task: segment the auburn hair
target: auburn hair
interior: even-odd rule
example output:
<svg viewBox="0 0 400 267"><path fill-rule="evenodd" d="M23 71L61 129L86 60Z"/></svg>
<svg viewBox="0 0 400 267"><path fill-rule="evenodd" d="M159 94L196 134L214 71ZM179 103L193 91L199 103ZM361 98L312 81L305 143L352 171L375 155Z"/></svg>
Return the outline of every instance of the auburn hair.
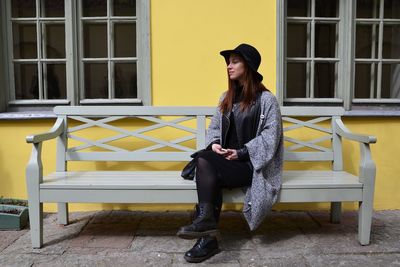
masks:
<svg viewBox="0 0 400 267"><path fill-rule="evenodd" d="M256 98L258 94L263 91L269 91L258 79L255 72L248 67L247 63L243 59L245 71L244 72L242 99L240 103L240 107L241 111L248 109ZM241 85L238 84L240 82L230 79L228 73L228 90L223 100L219 106L221 113L227 112L231 110L235 99L235 94L236 90L234 89Z"/></svg>

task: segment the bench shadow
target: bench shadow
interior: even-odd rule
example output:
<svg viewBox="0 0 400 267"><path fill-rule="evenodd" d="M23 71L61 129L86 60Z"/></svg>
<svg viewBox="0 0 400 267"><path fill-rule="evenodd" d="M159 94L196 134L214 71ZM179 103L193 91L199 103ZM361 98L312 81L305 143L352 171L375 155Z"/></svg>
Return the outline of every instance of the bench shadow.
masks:
<svg viewBox="0 0 400 267"><path fill-rule="evenodd" d="M174 239L179 228L184 225L190 224L192 220L193 212L160 212L126 211L98 211L98 212L85 215L85 214L72 218L67 226L59 226L65 233L46 242L43 247L47 247L58 244L65 241L73 241L79 243L84 248L87 244L89 237L94 239L111 237L115 236L124 238L133 237L163 237L170 236ZM322 221L320 225L316 224L310 225L309 217L303 216L290 218L284 213L279 212L263 222L258 229L254 231L250 231L246 222L241 212L235 211L222 211L219 225L220 233L219 241L221 251L228 251L251 250L258 245L269 247L278 244L287 244L293 240L301 241L302 237L306 239L308 234L320 234L328 237L332 235L337 235L338 231L344 234L356 233L356 229L348 225L355 223L355 218L347 218L343 226L336 224L332 224ZM69 228L76 227L76 224L82 223L88 221L81 228L71 232ZM56 216L48 223L57 224ZM328 215L324 215L323 218L328 217ZM46 233L46 225L44 230Z"/></svg>
<svg viewBox="0 0 400 267"><path fill-rule="evenodd" d="M57 217L57 213L49 213L45 212L43 216L44 221L45 220L51 220L48 224L54 224L50 227L57 227L62 228L58 230L69 232L68 231L68 228L72 228L73 227L77 224L83 222L87 220L87 223L83 225L81 229L79 231L62 235L62 236L49 240L43 243L42 249L61 243L64 241L71 240L74 238L79 236L84 229L90 222L92 218L93 214L92 213L83 215L75 218L70 219L68 225L66 225L58 224ZM44 225L44 235L46 232L46 225ZM30 231L30 227L29 226L24 229L26 229Z"/></svg>

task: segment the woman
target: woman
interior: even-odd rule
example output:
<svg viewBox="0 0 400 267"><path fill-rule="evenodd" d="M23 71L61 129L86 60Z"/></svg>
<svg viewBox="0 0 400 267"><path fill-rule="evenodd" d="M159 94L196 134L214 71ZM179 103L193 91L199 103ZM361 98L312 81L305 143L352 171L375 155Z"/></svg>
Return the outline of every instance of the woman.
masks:
<svg viewBox="0 0 400 267"><path fill-rule="evenodd" d="M217 237L218 231L217 227L222 203L222 188L228 188L247 187L243 211L251 230L255 229L261 222L276 200L281 184L282 163L283 155L283 139L281 117L278 103L272 93L268 91L262 83L263 76L257 72L261 59L259 52L253 47L247 44L241 44L234 49L219 52L225 58L227 65L229 90L224 93L208 128L206 138L206 150L198 154L196 169L196 182L198 198L197 215L192 224L181 227L177 234L180 238L191 239L199 238L193 248L186 252L184 258L189 262L202 262L219 252Z"/></svg>

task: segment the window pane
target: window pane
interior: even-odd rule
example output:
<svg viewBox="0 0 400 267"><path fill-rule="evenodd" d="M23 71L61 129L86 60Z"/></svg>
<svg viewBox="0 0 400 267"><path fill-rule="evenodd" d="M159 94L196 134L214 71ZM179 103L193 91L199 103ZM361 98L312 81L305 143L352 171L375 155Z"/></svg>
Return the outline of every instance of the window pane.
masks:
<svg viewBox="0 0 400 267"><path fill-rule="evenodd" d="M65 64L46 64L48 65L44 65L44 69L43 73L44 77L44 82L46 83L47 89L47 99L66 99L66 69Z"/></svg>
<svg viewBox="0 0 400 267"><path fill-rule="evenodd" d="M287 98L302 98L306 97L307 77L307 63L288 63L287 66L287 80L286 78L287 84Z"/></svg>
<svg viewBox="0 0 400 267"><path fill-rule="evenodd" d="M336 81L335 72L335 63L315 63L314 92L314 97L317 98L331 98L335 97L335 91L334 93Z"/></svg>
<svg viewBox="0 0 400 267"><path fill-rule="evenodd" d="M356 58L377 58L378 56L378 34L379 28L377 24L373 24L375 25L357 25L356 28Z"/></svg>
<svg viewBox="0 0 400 267"><path fill-rule="evenodd" d="M136 16L136 1L134 0L114 0L113 2L113 6L114 16Z"/></svg>
<svg viewBox="0 0 400 267"><path fill-rule="evenodd" d="M14 59L32 59L37 58L37 47L36 24L23 24L13 23L13 47Z"/></svg>
<svg viewBox="0 0 400 267"><path fill-rule="evenodd" d="M399 59L400 57L400 25L384 25L383 36L383 58L388 59ZM399 9L400 11L400 6Z"/></svg>
<svg viewBox="0 0 400 267"><path fill-rule="evenodd" d="M11 9L12 17L16 18L17 17L36 17L36 0L15 0L11 1Z"/></svg>
<svg viewBox="0 0 400 267"><path fill-rule="evenodd" d="M115 57L135 57L136 55L136 24L132 23L121 23L117 24L118 23L114 24L114 32L115 36L114 51Z"/></svg>
<svg viewBox="0 0 400 267"><path fill-rule="evenodd" d="M376 96L376 92L377 70L377 65L375 64L356 64L355 71L355 98L375 98Z"/></svg>
<svg viewBox="0 0 400 267"><path fill-rule="evenodd" d="M65 58L65 26L62 24L45 24L46 38L47 43L45 48L46 52L46 53L43 54L45 58L58 58Z"/></svg>
<svg viewBox="0 0 400 267"><path fill-rule="evenodd" d="M44 0L44 12L43 16L48 17L64 17L64 0Z"/></svg>
<svg viewBox="0 0 400 267"><path fill-rule="evenodd" d="M107 64L97 63L84 63L84 74L85 98L88 99L99 98L108 99L108 69Z"/></svg>
<svg viewBox="0 0 400 267"><path fill-rule="evenodd" d="M382 67L382 80L381 97L384 98L395 98L400 99L400 64L383 64Z"/></svg>
<svg viewBox="0 0 400 267"><path fill-rule="evenodd" d="M357 6L356 8L357 18L379 18L379 0L357 0Z"/></svg>
<svg viewBox="0 0 400 267"><path fill-rule="evenodd" d="M115 77L115 98L137 98L137 72L136 63L115 63L115 69L114 73Z"/></svg>
<svg viewBox="0 0 400 267"><path fill-rule="evenodd" d="M334 58L336 55L336 24L317 24L319 23L315 24L315 56L318 57L323 57Z"/></svg>
<svg viewBox="0 0 400 267"><path fill-rule="evenodd" d="M108 56L107 49L107 24L101 23L85 23L83 27L84 54L84 58L104 58Z"/></svg>
<svg viewBox="0 0 400 267"><path fill-rule="evenodd" d="M107 16L107 0L82 0L82 11L83 17L103 16Z"/></svg>
<svg viewBox="0 0 400 267"><path fill-rule="evenodd" d="M306 17L308 16L309 0L288 0L287 3L287 16L289 17L294 16Z"/></svg>
<svg viewBox="0 0 400 267"><path fill-rule="evenodd" d="M339 8L338 1L336 0L316 0L316 5L315 16L318 17L338 17L338 6Z"/></svg>
<svg viewBox="0 0 400 267"><path fill-rule="evenodd" d="M307 55L307 24L300 24L288 23L287 28L287 56L290 57L306 57Z"/></svg>
<svg viewBox="0 0 400 267"><path fill-rule="evenodd" d="M396 19L400 19L400 1L398 0L385 0L384 5L384 18Z"/></svg>
<svg viewBox="0 0 400 267"><path fill-rule="evenodd" d="M14 70L15 92L15 97L17 100L26 99L39 99L39 92L38 77L37 64L19 64L15 63L14 66Z"/></svg>

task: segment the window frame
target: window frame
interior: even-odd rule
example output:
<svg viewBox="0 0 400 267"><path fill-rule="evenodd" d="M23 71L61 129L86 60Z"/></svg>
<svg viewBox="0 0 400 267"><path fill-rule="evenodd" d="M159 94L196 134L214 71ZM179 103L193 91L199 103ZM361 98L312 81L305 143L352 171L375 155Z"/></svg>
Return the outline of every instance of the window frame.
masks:
<svg viewBox="0 0 400 267"><path fill-rule="evenodd" d="M337 65L335 73L337 74L335 89L335 98L286 98L286 81L287 63L288 61L301 62L301 58L287 58L286 52L287 24L287 0L280 1L277 1L277 94L278 100L281 106L286 105L291 105L295 104L304 105L310 104L317 105L325 104L330 105L345 105L344 86L343 80L347 78L344 61L346 52L343 43L340 39L342 36L343 26L346 21L346 13L343 9L343 4L344 0L338 0L339 7L338 12L338 16L334 18L328 17L316 17L313 11L307 19L295 17L289 17L289 22L303 22L306 20L311 22L311 28L310 47L311 51L310 56L306 57L306 62L311 59L311 69L310 78L307 78L307 82L310 83L310 91L312 95L314 84L314 69L313 64L321 62L328 62L336 63ZM315 56L315 47L314 43L315 29L315 22L337 22L338 39L336 42L336 57L332 58L318 57ZM315 1L310 1L312 12L314 9Z"/></svg>
<svg viewBox="0 0 400 267"><path fill-rule="evenodd" d="M362 63L369 64L376 63L376 74L377 78L376 83L376 92L377 96L381 97L382 87L382 68L384 63L399 64L400 66L400 59L383 59L383 39L384 25L395 25L400 26L400 19L390 19L384 18L384 1L380 0L379 5L379 16L376 18L357 18L356 9L355 7L356 3L353 3L353 14L354 40L355 41L356 27L358 25L368 25L377 24L379 33L377 36L378 54L375 58L356 58L355 52L353 53L353 66L354 72L356 63ZM354 83L352 94L352 102L354 105L361 104L400 104L400 99L386 98L354 98L355 90L355 85ZM355 43L354 41L354 50L355 51ZM370 88L370 94L372 93Z"/></svg>
<svg viewBox="0 0 400 267"><path fill-rule="evenodd" d="M8 70L5 66L7 51L5 45L3 45L5 42L6 38L5 34L6 30L6 26L4 22L4 19L1 19L1 18L5 18L5 14L4 1L0 1L0 6L0 44L2 48L0 48L0 112L2 112L6 111L7 106L8 94L8 90L5 88L8 88L7 84Z"/></svg>
<svg viewBox="0 0 400 267"><path fill-rule="evenodd" d="M78 2L73 0L64 0L64 17L60 17L60 20L64 20L65 30L65 51L66 55L65 59L66 79L66 99L56 100L15 100L14 73L14 69L12 49L13 41L12 42L11 0L0 1L0 15L1 13L0 25L2 32L0 42L3 48L0 54L0 62L8 67L0 68L0 86L6 90L0 90L0 111L20 111L36 109L41 109L46 110L55 105L115 104L151 105L151 89L150 26L150 2L146 0L136 0L137 10L136 18L137 40L136 38L137 56L137 98L133 99L104 99L91 101L91 100L82 101L80 93L84 91L80 81L83 78L80 73L80 64L81 56L79 52L80 39L79 32L79 24L80 22ZM36 60L43 61L38 53ZM36 0L36 6L42 0ZM36 36L41 36L38 32ZM35 18L39 21L40 17Z"/></svg>
<svg viewBox="0 0 400 267"><path fill-rule="evenodd" d="M383 108L389 110L399 110L400 107L392 105L400 103L400 99L354 99L355 81L355 65L356 61L355 54L356 23L359 21L356 17L356 1L338 0L339 6L339 19L338 40L337 44L339 63L338 69L337 92L341 99L311 99L307 98L293 99L285 99L286 77L286 68L287 64L286 55L286 7L288 0L277 1L277 60L277 81L276 90L278 100L281 106L297 104L302 105L319 105L323 104L330 105L341 105L347 110L382 110L382 106L385 105ZM383 24L382 20L380 20L379 24Z"/></svg>
<svg viewBox="0 0 400 267"><path fill-rule="evenodd" d="M19 62L23 64L25 62L32 63L36 63L38 67L38 77L43 77L44 72L42 69L41 64L52 63L66 63L68 57L61 59L44 58L42 54L42 43L45 36L43 29L45 24L50 24L54 25L64 22L64 28L66 22L65 17L49 18L41 17L38 8L36 8L36 17L11 19L11 1L5 1L7 37L8 42L6 45L8 49L7 55L8 55L7 63L9 67L9 93L8 104L15 105L24 105L45 104L49 105L65 104L69 104L70 102L67 94L67 99L45 99L19 100L15 99L15 90L14 67L14 62L18 63ZM13 59L13 50L12 27L12 21L17 21L23 24L26 20L28 25L33 21L36 28L36 32L37 52L36 59ZM38 79L39 93L39 98L43 98L43 94L46 94L45 90L46 86L43 82L42 78ZM36 7L37 7L42 0L36 0ZM40 25L41 22L42 28Z"/></svg>

